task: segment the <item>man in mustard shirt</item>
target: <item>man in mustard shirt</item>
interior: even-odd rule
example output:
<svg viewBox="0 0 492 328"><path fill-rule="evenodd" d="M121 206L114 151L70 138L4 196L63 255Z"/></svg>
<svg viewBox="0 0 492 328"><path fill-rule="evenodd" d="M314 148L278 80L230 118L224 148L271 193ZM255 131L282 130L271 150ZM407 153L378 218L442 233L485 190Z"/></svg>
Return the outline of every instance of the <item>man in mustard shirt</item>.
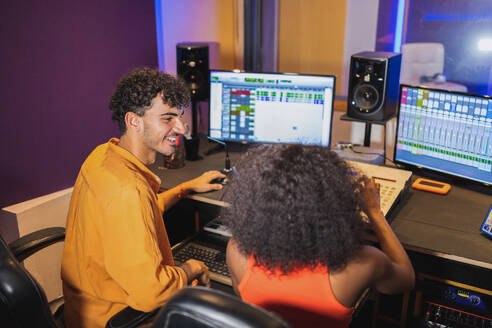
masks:
<svg viewBox="0 0 492 328"><path fill-rule="evenodd" d="M83 163L73 190L66 226L66 237L62 261L62 277L65 302L65 320L68 327L104 327L109 318L127 306L142 311L149 312L163 305L175 291L196 279L202 285L210 285L208 269L201 261L190 260L179 266L175 266L163 219L164 207L170 207L190 191L201 192L223 188L218 184L209 184L212 179L225 176L217 171L209 171L198 177L159 194L160 179L145 166L155 161L156 152L170 156L174 151L177 136L184 133L182 110L190 101L189 92L183 82L158 70L144 68L135 70L120 80L110 102L113 120L118 123L121 133L121 139L112 138L108 143L98 146Z"/></svg>

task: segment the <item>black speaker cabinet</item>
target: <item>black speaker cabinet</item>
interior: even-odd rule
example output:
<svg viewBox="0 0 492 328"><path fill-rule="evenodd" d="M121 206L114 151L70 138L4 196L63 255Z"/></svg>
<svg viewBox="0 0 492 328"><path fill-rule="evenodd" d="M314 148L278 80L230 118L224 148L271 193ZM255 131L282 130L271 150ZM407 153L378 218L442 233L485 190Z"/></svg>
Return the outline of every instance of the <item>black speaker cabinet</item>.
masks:
<svg viewBox="0 0 492 328"><path fill-rule="evenodd" d="M192 100L198 101L208 99L209 97L209 48L208 44L198 43L193 43L179 43L176 47L177 69L177 75L183 78L188 85L191 91Z"/></svg>
<svg viewBox="0 0 492 328"><path fill-rule="evenodd" d="M358 119L370 121L382 121L395 114L398 101L400 68L401 64L401 54L386 52L361 52L351 56L347 108L347 116Z"/></svg>

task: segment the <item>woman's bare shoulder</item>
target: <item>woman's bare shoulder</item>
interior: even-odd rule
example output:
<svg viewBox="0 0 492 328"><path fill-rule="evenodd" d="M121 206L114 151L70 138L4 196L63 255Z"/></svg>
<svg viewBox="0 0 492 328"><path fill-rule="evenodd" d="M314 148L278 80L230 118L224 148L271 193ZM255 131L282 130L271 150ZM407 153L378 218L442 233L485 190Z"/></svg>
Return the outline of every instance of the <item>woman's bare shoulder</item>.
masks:
<svg viewBox="0 0 492 328"><path fill-rule="evenodd" d="M375 271L379 262L378 258L382 252L371 246L363 246L356 256L349 261L345 267L337 271L333 272L330 271L330 280L335 297L344 305L349 307L353 306L364 291L372 286L374 281Z"/></svg>

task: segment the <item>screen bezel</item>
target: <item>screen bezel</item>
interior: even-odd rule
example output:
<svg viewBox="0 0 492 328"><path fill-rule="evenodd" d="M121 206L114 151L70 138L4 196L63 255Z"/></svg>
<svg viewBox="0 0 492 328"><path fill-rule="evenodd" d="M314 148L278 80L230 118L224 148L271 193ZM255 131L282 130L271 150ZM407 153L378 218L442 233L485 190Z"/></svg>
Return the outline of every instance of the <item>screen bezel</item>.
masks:
<svg viewBox="0 0 492 328"><path fill-rule="evenodd" d="M336 92L336 76L334 75L298 73L276 72L266 72L248 71L226 70L222 70L214 69L209 71L209 83L211 84L212 73L215 72L222 73L220 72L239 74L271 74L289 76L303 76L324 77L328 77L333 78L333 93L331 101L331 112L328 142L327 148L331 150L331 145L333 126L334 107ZM244 140L244 141L231 140L219 138L216 139L229 143L242 144L246 145L259 144L274 144L274 142L258 141L257 142ZM211 115L211 94L209 94L208 119L208 129L207 133L210 137L211 121L210 119ZM212 92L212 88L210 84L210 93Z"/></svg>
<svg viewBox="0 0 492 328"><path fill-rule="evenodd" d="M432 91L450 93L459 95L492 99L492 97L485 95L481 95L458 91L453 91L442 89L428 87L426 86L418 85L400 84L397 112L397 120L394 145L393 160L395 164L404 166L405 168L421 175L434 177L435 176L441 177L447 180L451 180L454 182L469 183L475 185L485 186L492 189L492 185L482 181L442 171L424 166L420 166L415 164L402 161L396 159L397 143L400 120L401 96L403 87L412 88L417 88Z"/></svg>

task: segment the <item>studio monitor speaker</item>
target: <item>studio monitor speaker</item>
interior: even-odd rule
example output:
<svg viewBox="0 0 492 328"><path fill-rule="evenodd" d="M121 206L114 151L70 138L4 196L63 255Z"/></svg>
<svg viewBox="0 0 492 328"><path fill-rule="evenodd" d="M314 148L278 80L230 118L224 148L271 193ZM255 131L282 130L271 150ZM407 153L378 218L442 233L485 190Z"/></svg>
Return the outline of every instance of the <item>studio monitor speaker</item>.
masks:
<svg viewBox="0 0 492 328"><path fill-rule="evenodd" d="M370 121L382 121L395 114L398 101L400 68L401 64L401 54L386 52L361 52L351 56L347 108L347 116L358 119Z"/></svg>
<svg viewBox="0 0 492 328"><path fill-rule="evenodd" d="M192 100L197 101L204 100L209 98L209 48L208 44L200 43L194 43L190 42L188 43L179 43L176 47L177 69L177 74L185 80L191 91Z"/></svg>

